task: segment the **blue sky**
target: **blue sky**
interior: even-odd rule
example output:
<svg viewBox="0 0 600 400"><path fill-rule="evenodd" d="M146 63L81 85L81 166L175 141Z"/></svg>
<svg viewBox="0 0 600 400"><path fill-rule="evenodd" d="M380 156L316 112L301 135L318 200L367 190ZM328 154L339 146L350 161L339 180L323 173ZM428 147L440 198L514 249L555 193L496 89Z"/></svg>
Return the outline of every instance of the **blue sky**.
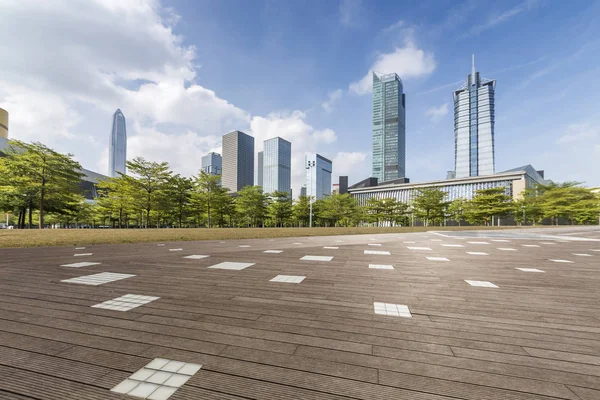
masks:
<svg viewBox="0 0 600 400"><path fill-rule="evenodd" d="M576 180L600 187L600 119L599 106L600 3L591 1L432 1L414 2L346 0L340 1L227 0L209 1L164 0L141 5L137 1L100 2L61 14L60 26L48 26L36 36L20 24L4 28L19 36L20 45L38 46L41 37L49 36L59 47L46 55L25 51L22 65L0 61L0 69L8 72L0 81L0 106L11 109L11 133L25 139L45 140L62 150L73 152L88 169L106 169L106 145L110 115L119 106L128 118L129 154L168 160L179 173L190 174L197 170L202 153L220 148L220 136L232 128L246 130L260 140L279 134L292 142L295 157L294 190L302 183L301 160L305 151L317 151L334 160L334 175L349 174L351 183L370 175L371 127L371 99L369 88L360 82L372 70L400 73L407 96L407 174L413 182L443 178L453 167L454 147L452 90L460 86L470 71L471 53L482 76L497 80L496 105L496 171L527 164L546 171L546 177L557 181ZM52 102L69 126L47 132L33 128L35 122L60 126L61 121L23 103L40 95L40 104L50 92L56 99ZM31 2L30 17L48 20L64 10L41 10ZM0 5L0 14L18 20L21 11ZM56 75L27 66L38 61L57 70ZM104 14L126 16L112 25L99 20ZM75 42L68 34L75 32L82 38ZM72 67L71 80L61 78Z"/></svg>

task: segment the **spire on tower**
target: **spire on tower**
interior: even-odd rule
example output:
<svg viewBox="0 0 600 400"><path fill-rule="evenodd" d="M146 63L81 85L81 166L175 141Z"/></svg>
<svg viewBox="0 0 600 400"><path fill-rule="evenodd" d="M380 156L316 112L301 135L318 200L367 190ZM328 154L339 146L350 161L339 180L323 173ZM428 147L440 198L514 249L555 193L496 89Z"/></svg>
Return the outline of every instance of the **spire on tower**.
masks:
<svg viewBox="0 0 600 400"><path fill-rule="evenodd" d="M475 67L474 54L472 54L472 75L474 80L476 69L475 71Z"/></svg>

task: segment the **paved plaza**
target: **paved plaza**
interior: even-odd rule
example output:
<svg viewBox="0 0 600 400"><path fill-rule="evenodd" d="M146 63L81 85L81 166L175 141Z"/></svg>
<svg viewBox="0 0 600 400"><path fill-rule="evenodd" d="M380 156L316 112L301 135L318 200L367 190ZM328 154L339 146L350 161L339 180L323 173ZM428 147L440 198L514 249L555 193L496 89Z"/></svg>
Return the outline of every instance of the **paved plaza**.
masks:
<svg viewBox="0 0 600 400"><path fill-rule="evenodd" d="M523 230L435 232L348 236L109 245L24 249L0 249L0 399L77 400L116 399L287 399L380 399L438 400L447 399L540 400L545 399L600 400L600 229L591 227Z"/></svg>

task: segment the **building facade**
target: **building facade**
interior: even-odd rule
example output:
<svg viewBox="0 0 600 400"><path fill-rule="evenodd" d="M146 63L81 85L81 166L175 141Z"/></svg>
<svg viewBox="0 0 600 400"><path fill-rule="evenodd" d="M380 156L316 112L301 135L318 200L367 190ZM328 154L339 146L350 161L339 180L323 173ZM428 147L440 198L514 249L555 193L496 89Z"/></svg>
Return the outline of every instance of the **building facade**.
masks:
<svg viewBox="0 0 600 400"><path fill-rule="evenodd" d="M9 115L7 111L1 108L0 109L0 137L6 139L8 139L9 121Z"/></svg>
<svg viewBox="0 0 600 400"><path fill-rule="evenodd" d="M495 115L494 102L496 81L481 78L479 72L476 73L473 55L472 70L465 83L461 88L453 92L454 104L455 159L455 177L460 178L495 174L494 133Z"/></svg>
<svg viewBox="0 0 600 400"><path fill-rule="evenodd" d="M534 187L537 183L546 184L541 172L536 171L531 165L527 165L500 173L484 176L460 178L409 184L393 184L374 186L349 188L349 193L356 198L360 205L366 205L368 200L372 198L382 199L391 198L409 205L417 194L417 190L425 188L438 188L447 193L445 201L452 201L459 198L469 200L473 198L478 190L500 187L505 188L505 194L516 200L520 199L523 191L527 188Z"/></svg>
<svg viewBox="0 0 600 400"><path fill-rule="evenodd" d="M313 153L305 156L306 178L306 195L312 197L316 200L322 199L325 196L331 196L331 185L332 163L330 160L318 154Z"/></svg>
<svg viewBox="0 0 600 400"><path fill-rule="evenodd" d="M286 192L291 196L291 143L288 141L279 137L275 137L264 141L263 170L263 191L266 193L272 193L276 191Z"/></svg>
<svg viewBox="0 0 600 400"><path fill-rule="evenodd" d="M127 144L126 125L126 121L124 116L120 109L117 109L113 116L109 150L109 177L117 177L119 173L124 174L126 173L126 162Z"/></svg>
<svg viewBox="0 0 600 400"><path fill-rule="evenodd" d="M234 193L246 186L252 186L254 183L254 137L246 134L240 131L233 131L223 136L222 141L222 187L229 189L229 193Z"/></svg>
<svg viewBox="0 0 600 400"><path fill-rule="evenodd" d="M263 188L263 178L264 158L264 152L262 151L257 153L257 159L258 157L257 164L257 185L262 188Z"/></svg>
<svg viewBox="0 0 600 400"><path fill-rule="evenodd" d="M201 170L206 173L212 175L222 175L222 159L221 155L217 153L211 152L201 158L202 166Z"/></svg>
<svg viewBox="0 0 600 400"><path fill-rule="evenodd" d="M405 124L405 96L402 81L396 73L379 76L373 72L373 86L372 133L373 137L372 148L372 176L378 178L379 182L394 180L405 176L406 141Z"/></svg>

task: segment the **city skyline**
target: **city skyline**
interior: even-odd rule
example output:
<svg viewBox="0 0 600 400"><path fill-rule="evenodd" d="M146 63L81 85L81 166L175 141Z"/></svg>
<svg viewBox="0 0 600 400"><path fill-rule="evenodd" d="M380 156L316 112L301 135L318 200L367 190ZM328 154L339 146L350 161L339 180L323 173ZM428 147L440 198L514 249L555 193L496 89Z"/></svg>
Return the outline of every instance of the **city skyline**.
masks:
<svg viewBox="0 0 600 400"><path fill-rule="evenodd" d="M109 155L109 164L108 177L117 177L121 174L126 174L127 148L127 144L126 121L125 117L121 110L117 109L113 115L112 122L112 127L110 136Z"/></svg>
<svg viewBox="0 0 600 400"><path fill-rule="evenodd" d="M188 176L198 173L200 155L221 151L221 135L237 128L255 137L258 152L263 140L277 135L293 143L292 186L298 190L304 179L304 154L318 152L333 160L332 178L347 174L351 183L368 177L372 168L372 70L382 74L396 73L401 77L407 98L406 139L406 173L413 182L443 179L447 170L455 170L455 141L452 91L459 87L468 73L470 55L475 52L482 77L496 78L501 85L495 95L495 168L498 172L529 163L543 169L556 181L578 180L592 186L600 186L600 177L592 171L600 169L600 118L595 107L600 101L600 82L596 81L600 30L596 22L600 14L599 3L584 0L572 6L541 1L510 0L492 5L468 1L437 0L424 5L391 2L341 1L280 4L258 0L252 5L227 2L190 4L168 0L159 0L136 7L126 2L120 10L94 0L84 3L48 2L41 8L33 2L0 4L0 36L19 36L19 42L5 42L5 53L18 55L0 60L0 107L10 112L10 137L26 141L40 141L62 153L72 153L84 168L105 173L109 168L107 122L117 107L127 113L128 159L141 156L154 161L168 161L176 173ZM124 24L123 13L131 16L131 24ZM42 26L32 23L37 20L49 21ZM299 29L310 34L297 35Z"/></svg>

